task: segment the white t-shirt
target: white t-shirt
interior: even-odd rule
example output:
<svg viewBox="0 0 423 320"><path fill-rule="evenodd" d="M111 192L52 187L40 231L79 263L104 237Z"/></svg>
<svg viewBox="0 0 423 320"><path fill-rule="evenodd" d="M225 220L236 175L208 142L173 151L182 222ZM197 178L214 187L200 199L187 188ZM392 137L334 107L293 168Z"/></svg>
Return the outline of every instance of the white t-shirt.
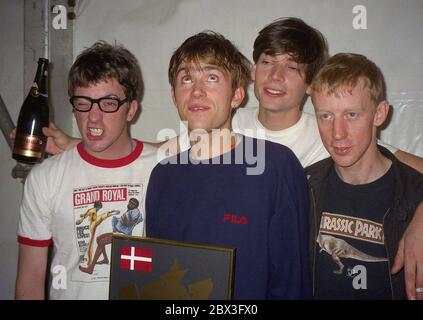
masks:
<svg viewBox="0 0 423 320"><path fill-rule="evenodd" d="M108 299L110 264L110 243L105 246L109 264L95 264L91 274L81 271L80 267L87 267L90 260L93 262L99 236L113 231L112 221L120 218L127 210L129 199L134 198L138 200L142 218L132 231L133 235L141 236L145 234L145 195L150 174L157 162L156 148L138 141L134 150L129 156L116 160L100 160L88 154L81 143L75 148L48 159L33 167L26 181L20 215L18 231L18 241L22 244L37 246L47 246L53 241L54 248L51 272L50 299ZM98 261L102 261L105 257L101 254ZM60 285L55 277L61 277ZM66 282L62 283L64 274ZM98 201L102 202L99 209Z"/></svg>
<svg viewBox="0 0 423 320"><path fill-rule="evenodd" d="M265 128L260 122L258 118L258 108L243 108L237 110L232 120L232 126L234 131L243 134L247 136L259 138L282 144L290 148L300 161L304 168L322 159L329 157L329 155L322 143L314 115L303 112L298 122L292 126L286 129L278 131L272 131Z"/></svg>
<svg viewBox="0 0 423 320"><path fill-rule="evenodd" d="M323 144L318 130L317 121L314 115L303 111L298 122L292 126L286 129L278 131L272 131L265 128L260 122L258 118L259 107L254 108L241 108L237 110L232 120L232 126L234 131L247 136L259 138L282 144L290 148L298 158L304 168L330 156ZM398 149L394 147L380 142L377 142L387 148L394 154Z"/></svg>

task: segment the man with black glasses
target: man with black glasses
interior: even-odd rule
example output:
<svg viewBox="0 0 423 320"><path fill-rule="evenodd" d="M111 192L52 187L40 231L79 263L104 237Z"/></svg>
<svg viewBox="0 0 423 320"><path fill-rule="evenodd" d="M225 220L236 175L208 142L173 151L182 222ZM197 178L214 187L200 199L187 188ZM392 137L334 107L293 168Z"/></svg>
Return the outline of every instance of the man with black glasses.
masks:
<svg viewBox="0 0 423 320"><path fill-rule="evenodd" d="M129 199L136 199L143 216L146 187L152 169L156 163L156 149L130 137L129 126L139 108L142 84L141 72L136 58L125 48L98 42L81 53L71 68L68 79L70 100L82 139L76 147L46 160L33 168L26 181L18 231L19 257L16 291L16 299L44 299L49 244L54 244L49 299L108 299L110 265L107 259L103 258L104 263L97 262L90 272L83 272L91 265L92 255L100 244L99 239L113 231L112 216L120 217L126 210ZM134 235L144 235L144 223L138 223L133 230ZM121 223L129 223L125 218Z"/></svg>

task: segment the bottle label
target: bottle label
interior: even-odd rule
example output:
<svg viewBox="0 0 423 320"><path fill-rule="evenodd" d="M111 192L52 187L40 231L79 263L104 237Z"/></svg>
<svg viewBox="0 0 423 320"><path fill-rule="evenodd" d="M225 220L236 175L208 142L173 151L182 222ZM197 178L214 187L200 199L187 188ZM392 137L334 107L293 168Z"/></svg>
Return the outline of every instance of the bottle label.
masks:
<svg viewBox="0 0 423 320"><path fill-rule="evenodd" d="M44 149L46 142L46 138L34 135L18 134L16 137L14 146L13 153L29 157L41 158L44 153Z"/></svg>

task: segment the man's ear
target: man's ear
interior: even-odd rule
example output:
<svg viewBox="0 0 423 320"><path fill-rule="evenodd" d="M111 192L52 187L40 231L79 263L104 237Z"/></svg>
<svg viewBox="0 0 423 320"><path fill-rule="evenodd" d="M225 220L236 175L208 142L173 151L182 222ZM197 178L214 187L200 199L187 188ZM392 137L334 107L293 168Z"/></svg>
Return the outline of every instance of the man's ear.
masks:
<svg viewBox="0 0 423 320"><path fill-rule="evenodd" d="M132 100L129 106L127 116L127 120L128 122L132 121L132 120L135 116L139 107L139 105L137 101L136 100Z"/></svg>
<svg viewBox="0 0 423 320"><path fill-rule="evenodd" d="M255 80L256 64L254 64L251 69L250 73L251 79L252 81L256 81Z"/></svg>
<svg viewBox="0 0 423 320"><path fill-rule="evenodd" d="M244 99L245 95L245 91L243 87L239 87L235 90L231 103L231 108L234 110L240 106Z"/></svg>
<svg viewBox="0 0 423 320"><path fill-rule="evenodd" d="M382 125L386 119L389 113L390 107L389 102L385 100L381 102L376 106L376 109L374 117L374 125L378 127Z"/></svg>

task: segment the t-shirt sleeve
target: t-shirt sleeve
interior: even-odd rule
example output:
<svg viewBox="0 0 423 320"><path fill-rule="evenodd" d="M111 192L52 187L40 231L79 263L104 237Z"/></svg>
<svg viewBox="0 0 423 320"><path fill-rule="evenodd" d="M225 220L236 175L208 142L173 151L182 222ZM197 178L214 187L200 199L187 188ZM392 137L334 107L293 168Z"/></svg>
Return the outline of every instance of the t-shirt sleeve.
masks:
<svg viewBox="0 0 423 320"><path fill-rule="evenodd" d="M52 241L51 225L51 217L50 200L48 196L50 193L47 187L46 176L41 167L35 165L32 169L25 182L23 198L20 209L20 217L18 227L18 242L22 244L41 247L48 246Z"/></svg>
<svg viewBox="0 0 423 320"><path fill-rule="evenodd" d="M309 266L308 240L309 234L308 225L308 215L309 205L307 184L303 168L292 152L290 152L288 159L279 169L279 177L276 200L277 198L276 211L272 218L269 237L269 244L271 260L270 270L269 293L269 299L308 299L312 297L311 280Z"/></svg>
<svg viewBox="0 0 423 320"><path fill-rule="evenodd" d="M380 140L378 140L378 144L384 147L390 151L390 152L394 154L400 149L396 147L384 142Z"/></svg>

